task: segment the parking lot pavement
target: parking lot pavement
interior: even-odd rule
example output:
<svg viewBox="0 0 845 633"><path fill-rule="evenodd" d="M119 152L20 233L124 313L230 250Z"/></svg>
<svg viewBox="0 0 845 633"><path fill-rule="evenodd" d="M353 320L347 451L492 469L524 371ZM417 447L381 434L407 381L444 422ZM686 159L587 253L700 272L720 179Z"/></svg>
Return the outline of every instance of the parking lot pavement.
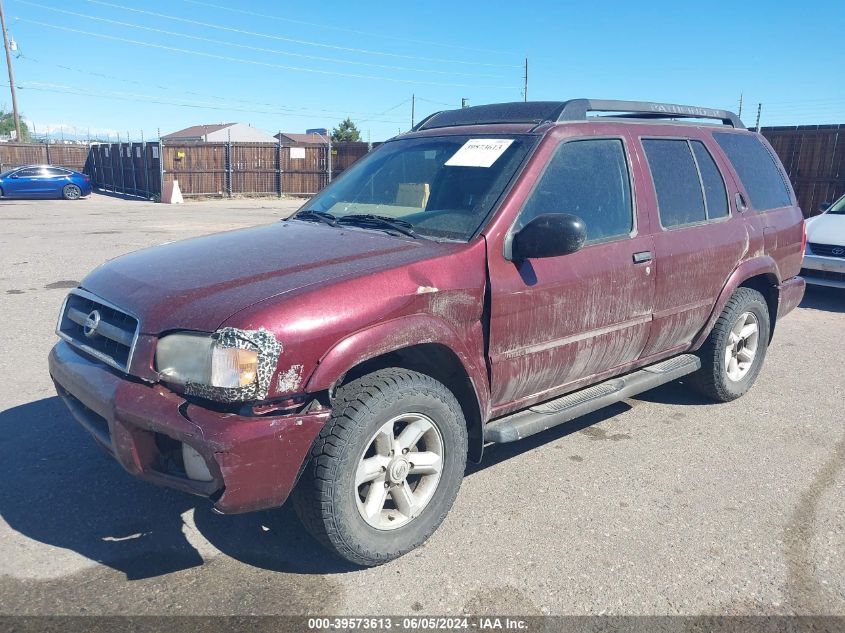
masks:
<svg viewBox="0 0 845 633"><path fill-rule="evenodd" d="M683 614L760 613L845 614L845 431L843 427L845 292L811 289L801 307L779 324L760 379L750 394L730 404L710 404L676 382L520 443L491 448L481 466L470 468L452 513L426 546L383 567L358 571L331 558L303 533L289 509L230 517L213 515L207 501L137 482L95 446L54 395L45 364L57 314L66 291L104 260L137 248L204 233L275 221L297 207L297 201L235 200L168 206L96 196L84 201L0 201L0 294L5 332L0 347L0 612L19 614L485 614Z"/></svg>

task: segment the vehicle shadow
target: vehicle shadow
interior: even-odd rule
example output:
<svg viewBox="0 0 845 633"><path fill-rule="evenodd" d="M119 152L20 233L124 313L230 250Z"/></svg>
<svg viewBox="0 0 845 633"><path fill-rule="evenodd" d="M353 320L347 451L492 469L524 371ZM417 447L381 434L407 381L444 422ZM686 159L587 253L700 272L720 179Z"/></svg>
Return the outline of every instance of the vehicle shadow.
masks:
<svg viewBox="0 0 845 633"><path fill-rule="evenodd" d="M811 285L807 285L804 297L799 307L839 313L845 313L845 289Z"/></svg>
<svg viewBox="0 0 845 633"><path fill-rule="evenodd" d="M249 566L274 571L304 574L326 574L345 573L360 569L328 553L304 531L289 504L275 510L228 516L216 515L209 500L158 487L133 478L105 453L72 418L58 397L50 397L0 411L0 473L7 493L0 495L0 515L13 530L28 538L73 552L123 573L128 580L147 579L204 565L204 559L190 539L192 527L183 520L184 513L193 511L193 524L201 537L222 553ZM631 410L631 405L623 401L515 443L488 446L481 464L468 464L467 476ZM689 402L675 382L637 397L681 404Z"/></svg>
<svg viewBox="0 0 845 633"><path fill-rule="evenodd" d="M253 566L274 571L310 574L342 573L356 569L325 552L302 528L289 506L277 510L225 517L213 513L209 500L161 488L133 479L78 426L57 396L0 411L0 476L4 482L4 492L0 497L0 515L12 529L33 540L72 551L121 572L130 580L154 577L203 565L203 557L189 541L182 515L193 509L193 521L201 536L226 555Z"/></svg>

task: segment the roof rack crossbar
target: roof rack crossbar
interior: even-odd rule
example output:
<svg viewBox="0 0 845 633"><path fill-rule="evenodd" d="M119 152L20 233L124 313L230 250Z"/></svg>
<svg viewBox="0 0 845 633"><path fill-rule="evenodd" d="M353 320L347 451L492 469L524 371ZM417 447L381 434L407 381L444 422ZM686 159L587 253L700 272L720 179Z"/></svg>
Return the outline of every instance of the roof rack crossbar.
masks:
<svg viewBox="0 0 845 633"><path fill-rule="evenodd" d="M558 122L582 120L586 119L589 112L617 113L618 118L647 118L651 119L672 118L690 118L719 120L724 124L740 129L745 129L744 125L737 115L730 111L703 107L651 102L608 100L575 99L566 102L557 120Z"/></svg>

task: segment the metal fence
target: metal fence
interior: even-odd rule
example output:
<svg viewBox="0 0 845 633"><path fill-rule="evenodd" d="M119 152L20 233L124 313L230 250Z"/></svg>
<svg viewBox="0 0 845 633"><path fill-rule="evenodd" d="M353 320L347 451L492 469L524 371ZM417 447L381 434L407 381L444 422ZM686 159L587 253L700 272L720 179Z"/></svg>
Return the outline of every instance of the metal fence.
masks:
<svg viewBox="0 0 845 633"><path fill-rule="evenodd" d="M160 195L161 189L161 172L160 147L158 143L133 142L133 143L96 144L91 145L85 170L96 187L110 191L150 198Z"/></svg>
<svg viewBox="0 0 845 633"><path fill-rule="evenodd" d="M821 203L834 201L845 193L845 125L821 125L815 126L775 127L762 128L761 132L771 144L786 168L805 216L818 214Z"/></svg>

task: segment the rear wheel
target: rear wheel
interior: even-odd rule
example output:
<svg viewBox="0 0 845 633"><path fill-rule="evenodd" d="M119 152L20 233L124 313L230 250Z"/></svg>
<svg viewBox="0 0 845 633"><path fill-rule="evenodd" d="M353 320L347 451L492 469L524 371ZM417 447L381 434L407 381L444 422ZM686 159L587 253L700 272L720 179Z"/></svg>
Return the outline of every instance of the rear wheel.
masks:
<svg viewBox="0 0 845 633"><path fill-rule="evenodd" d="M770 323L768 307L763 295L751 288L741 287L732 295L706 341L698 353L702 362L702 368L690 376L690 385L703 394L718 401L725 402L736 399L750 389L760 372L766 353L770 335Z"/></svg>
<svg viewBox="0 0 845 633"><path fill-rule="evenodd" d="M353 563L368 566L378 565L403 555L425 542L442 522L453 503L463 478L467 448L466 425L458 401L443 384L424 374L397 368L390 368L366 375L340 388L333 404L333 414L315 442L309 462L293 495L294 508L304 525L322 544Z"/></svg>
<svg viewBox="0 0 845 633"><path fill-rule="evenodd" d="M63 198L67 200L75 200L81 198L81 189L77 185L73 184L68 184L63 187L62 192Z"/></svg>

